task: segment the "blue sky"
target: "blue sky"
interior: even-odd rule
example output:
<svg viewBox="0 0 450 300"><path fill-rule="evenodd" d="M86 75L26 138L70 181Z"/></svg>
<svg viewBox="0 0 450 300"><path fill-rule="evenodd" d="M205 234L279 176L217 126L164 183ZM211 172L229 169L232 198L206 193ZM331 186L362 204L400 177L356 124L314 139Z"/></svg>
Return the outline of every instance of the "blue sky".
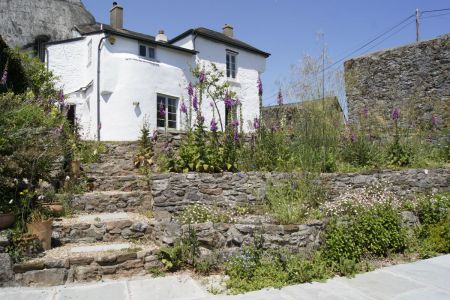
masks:
<svg viewBox="0 0 450 300"><path fill-rule="evenodd" d="M154 35L160 29L164 29L169 39L190 28L203 26L220 32L223 24L228 23L234 26L235 37L272 54L267 63L266 71L262 78L264 85L264 105L274 104L278 87L276 82L289 75L290 66L298 62L304 54L319 55L322 47L317 40L317 33L323 31L332 61L337 61L379 34L395 25L414 13L418 7L421 11L450 8L450 0L379 0L375 1L349 0L311 0L307 1L295 0L172 0L157 1L133 0L118 0L124 8L124 28ZM424 14L421 24L421 39L428 39L450 32L450 11ZM372 48L369 52L410 43L415 41L415 22L407 25L403 29L391 37L380 43L383 38L351 56L353 57L365 53L366 49ZM84 4L99 22L109 23L109 11L113 1L105 0L83 0Z"/></svg>

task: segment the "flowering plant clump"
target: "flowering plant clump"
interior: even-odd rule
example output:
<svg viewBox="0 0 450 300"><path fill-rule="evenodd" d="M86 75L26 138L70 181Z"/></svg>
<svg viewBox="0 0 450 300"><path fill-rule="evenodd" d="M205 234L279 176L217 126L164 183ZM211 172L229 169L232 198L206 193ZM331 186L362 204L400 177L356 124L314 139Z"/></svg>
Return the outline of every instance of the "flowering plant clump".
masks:
<svg viewBox="0 0 450 300"><path fill-rule="evenodd" d="M234 223L234 220L230 214L222 212L217 208L207 206L199 204L193 204L185 209L178 215L177 219L179 223L184 224L195 224L208 222L219 223Z"/></svg>
<svg viewBox="0 0 450 300"><path fill-rule="evenodd" d="M166 167L169 171L180 172L196 171L201 172L209 172L232 171L237 170L237 151L239 147L239 137L242 133L242 122L237 117L239 111L242 121L242 103L236 99L235 93L231 90L227 81L223 81L223 75L213 63L209 68L198 66L191 72L198 82L189 82L187 89L189 98L187 105L183 100L180 109L186 120L185 124L188 132L179 149L175 151L174 155L168 156ZM202 104L205 100L209 101L212 117L206 124L205 120L204 108ZM226 109L225 115L217 108L222 101Z"/></svg>
<svg viewBox="0 0 450 300"><path fill-rule="evenodd" d="M327 216L355 215L361 210L371 209L380 205L389 205L395 208L400 208L402 204L401 200L385 187L379 184L375 184L370 187L358 190L353 190L339 196L332 202L328 202L323 205L323 210Z"/></svg>

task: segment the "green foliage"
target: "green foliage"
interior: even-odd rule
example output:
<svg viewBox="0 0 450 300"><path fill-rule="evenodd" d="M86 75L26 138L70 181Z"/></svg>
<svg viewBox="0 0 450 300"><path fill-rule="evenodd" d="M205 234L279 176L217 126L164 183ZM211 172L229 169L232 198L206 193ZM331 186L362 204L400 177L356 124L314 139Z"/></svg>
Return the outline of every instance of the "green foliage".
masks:
<svg viewBox="0 0 450 300"><path fill-rule="evenodd" d="M401 219L399 213L389 205L378 205L370 209L360 210L356 215L348 216L348 219L340 220L332 219L326 228L323 247L323 252L326 258L331 261L337 262L341 259L353 260L357 262L363 257L371 256L380 257L384 257L392 253L402 252L406 246L406 233L401 223Z"/></svg>
<svg viewBox="0 0 450 300"><path fill-rule="evenodd" d="M317 253L309 257L290 253L283 249L276 249L264 251L253 246L243 248L239 253L231 257L225 265L225 269L226 273L230 278L227 283L231 293L241 293L268 287L279 288L286 285L310 282L314 280L322 280L331 277L332 273L325 260Z"/></svg>
<svg viewBox="0 0 450 300"><path fill-rule="evenodd" d="M153 146L154 142L150 135L150 129L149 124L147 119L145 119L142 126L140 135L139 140L139 148L137 153L134 159L134 167L141 169L147 176L154 162L153 159L154 152L153 154Z"/></svg>
<svg viewBox="0 0 450 300"><path fill-rule="evenodd" d="M183 232L181 237L176 241L173 247L165 247L161 248L157 255L159 260L164 264L164 270L173 272L179 270L184 267L189 266L195 266L198 258L200 254L200 247L198 239L195 230L189 226L187 232Z"/></svg>
<svg viewBox="0 0 450 300"><path fill-rule="evenodd" d="M431 257L439 253L450 253L450 193L444 193L435 195L425 196L419 199L415 207L416 214L419 216L420 224L415 229L416 237L419 241L419 253L423 258Z"/></svg>
<svg viewBox="0 0 450 300"><path fill-rule="evenodd" d="M268 209L281 224L297 224L303 222L309 218L318 217L314 214L325 198L325 193L321 185L316 182L316 178L310 175L306 175L299 179L290 180L277 186L270 185L266 196Z"/></svg>

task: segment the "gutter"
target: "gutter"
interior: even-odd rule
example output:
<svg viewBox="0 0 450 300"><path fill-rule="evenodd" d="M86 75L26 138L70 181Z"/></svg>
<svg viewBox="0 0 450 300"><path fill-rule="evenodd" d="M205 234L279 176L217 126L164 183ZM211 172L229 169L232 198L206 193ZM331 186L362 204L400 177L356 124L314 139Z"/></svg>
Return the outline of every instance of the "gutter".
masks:
<svg viewBox="0 0 450 300"><path fill-rule="evenodd" d="M103 41L109 37L109 35L104 35L100 40L98 45L97 68L97 140L100 141L101 139L101 135L100 137L101 132L100 105L101 102L100 97L100 82L101 68L100 70L101 64L101 53L102 45Z"/></svg>

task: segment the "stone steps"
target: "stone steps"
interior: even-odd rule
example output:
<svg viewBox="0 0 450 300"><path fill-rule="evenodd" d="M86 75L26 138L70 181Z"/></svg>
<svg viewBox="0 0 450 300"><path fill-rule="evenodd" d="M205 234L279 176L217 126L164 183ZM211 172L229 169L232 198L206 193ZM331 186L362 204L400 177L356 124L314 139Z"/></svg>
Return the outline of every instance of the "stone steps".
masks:
<svg viewBox="0 0 450 300"><path fill-rule="evenodd" d="M114 243L112 244L85 244L69 245L49 250L45 252L43 257L14 265L13 269L17 283L24 286L50 286L66 284L74 282L83 282L134 276L146 274L149 269L161 265L155 254L158 249L154 244Z"/></svg>
<svg viewBox="0 0 450 300"><path fill-rule="evenodd" d="M123 176L100 176L92 177L91 180L92 188L96 191L110 191L114 190L119 191L137 191L135 190L144 191L149 190L149 181L146 176L140 175L127 175Z"/></svg>
<svg viewBox="0 0 450 300"><path fill-rule="evenodd" d="M141 240L146 241L153 240L152 231L152 227L150 226L151 220L142 215L134 213L126 213L108 213L81 215L70 218L65 218L53 221L53 227L52 242L56 245L63 245L71 243L78 243L82 242L86 243L103 242L118 242L130 240Z"/></svg>
<svg viewBox="0 0 450 300"><path fill-rule="evenodd" d="M148 210L152 208L152 196L150 191L97 191L74 196L71 206L77 212L96 212L100 213L113 212L138 212Z"/></svg>
<svg viewBox="0 0 450 300"><path fill-rule="evenodd" d="M136 175L140 175L139 171L134 167L132 159L120 158L116 159L109 159L103 162L92 163L88 165L84 165L83 169L85 173L88 177L107 176L121 176Z"/></svg>

